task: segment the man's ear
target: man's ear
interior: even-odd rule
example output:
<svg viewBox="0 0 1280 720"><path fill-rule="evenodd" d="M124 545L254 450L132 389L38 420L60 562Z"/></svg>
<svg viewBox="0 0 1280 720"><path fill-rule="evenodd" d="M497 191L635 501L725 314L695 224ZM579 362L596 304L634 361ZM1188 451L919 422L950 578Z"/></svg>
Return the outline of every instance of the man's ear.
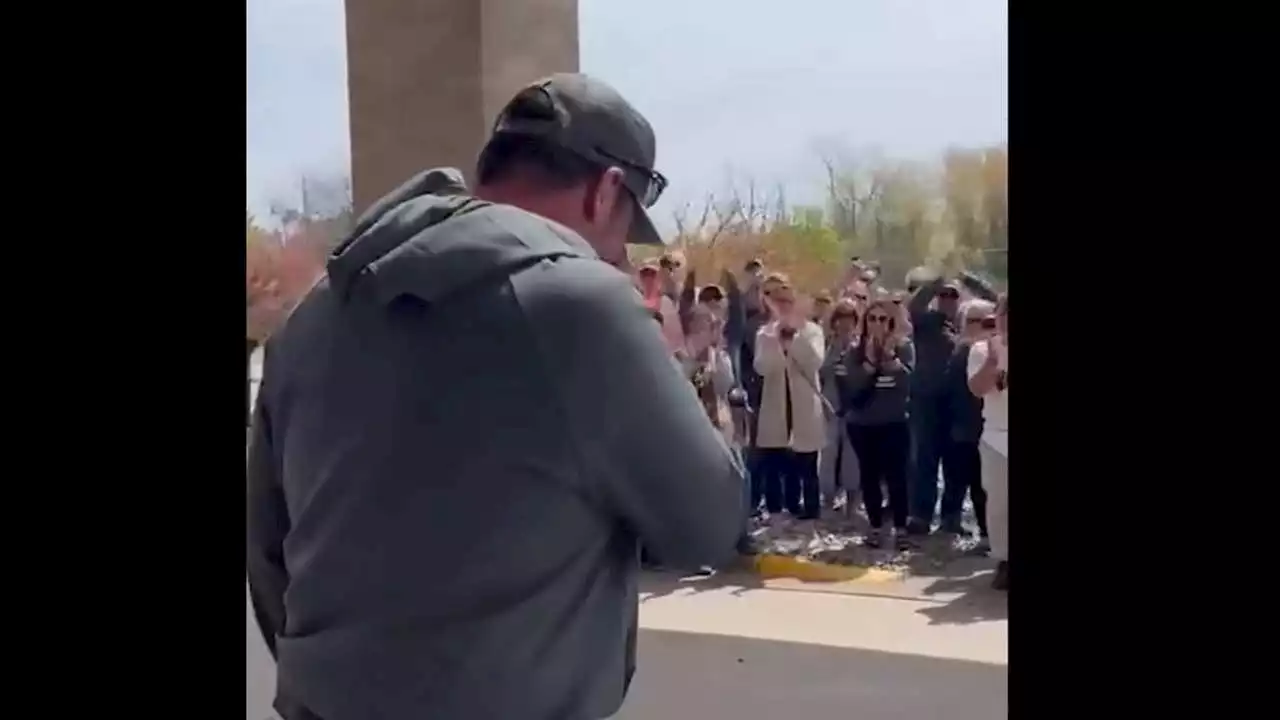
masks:
<svg viewBox="0 0 1280 720"><path fill-rule="evenodd" d="M587 217L594 221L599 220L605 220L613 216L622 200L625 191L624 180L624 172L618 167L609 167L599 177L588 200Z"/></svg>

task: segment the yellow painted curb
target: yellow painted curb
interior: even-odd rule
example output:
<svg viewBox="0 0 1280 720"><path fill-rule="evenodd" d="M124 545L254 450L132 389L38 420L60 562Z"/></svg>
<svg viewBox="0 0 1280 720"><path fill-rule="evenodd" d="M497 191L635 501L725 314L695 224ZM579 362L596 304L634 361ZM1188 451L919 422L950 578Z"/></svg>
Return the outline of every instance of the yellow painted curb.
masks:
<svg viewBox="0 0 1280 720"><path fill-rule="evenodd" d="M807 582L821 582L828 583L852 581L875 582L893 582L902 580L902 574L894 571L876 568L838 565L773 554L763 554L755 557L753 564L754 571L763 578L790 578Z"/></svg>

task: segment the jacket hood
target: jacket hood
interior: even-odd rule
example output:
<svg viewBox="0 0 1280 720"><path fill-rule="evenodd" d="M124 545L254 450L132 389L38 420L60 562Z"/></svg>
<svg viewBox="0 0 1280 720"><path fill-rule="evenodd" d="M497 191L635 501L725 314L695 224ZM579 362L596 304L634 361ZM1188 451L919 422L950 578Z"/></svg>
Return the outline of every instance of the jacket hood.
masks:
<svg viewBox="0 0 1280 720"><path fill-rule="evenodd" d="M375 203L360 217L351 236L334 249L326 265L331 287L344 299L355 291L370 293L383 303L408 294L430 303L480 281L506 276L542 260L567 256L598 258L593 249L577 234L552 221L510 206L492 204L469 196L462 173L452 167L423 171ZM541 232L528 230L541 224Z"/></svg>

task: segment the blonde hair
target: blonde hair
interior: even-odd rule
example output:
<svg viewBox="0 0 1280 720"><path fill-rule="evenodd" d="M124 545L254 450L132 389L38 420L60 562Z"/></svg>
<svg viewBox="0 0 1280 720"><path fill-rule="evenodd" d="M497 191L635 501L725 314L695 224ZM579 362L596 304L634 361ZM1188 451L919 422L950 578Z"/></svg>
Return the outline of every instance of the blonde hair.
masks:
<svg viewBox="0 0 1280 720"><path fill-rule="evenodd" d="M992 314L997 307L995 303L984 299L976 298L965 301L961 304L959 310L959 317L966 320L969 318L971 313L981 313L983 316Z"/></svg>

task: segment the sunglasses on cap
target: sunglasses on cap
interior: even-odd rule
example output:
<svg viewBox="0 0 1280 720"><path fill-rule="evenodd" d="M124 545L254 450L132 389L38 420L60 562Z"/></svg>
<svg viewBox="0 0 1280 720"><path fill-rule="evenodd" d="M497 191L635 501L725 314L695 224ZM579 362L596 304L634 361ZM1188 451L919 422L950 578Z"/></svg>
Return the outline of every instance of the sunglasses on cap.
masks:
<svg viewBox="0 0 1280 720"><path fill-rule="evenodd" d="M997 320L993 317L985 317L981 318L969 318L965 321L970 324L980 324L983 329L991 330L997 328Z"/></svg>
<svg viewBox="0 0 1280 720"><path fill-rule="evenodd" d="M635 134L636 112L628 106L610 89L601 87L582 76L552 76L524 89L504 107L494 122L492 132L525 135L544 139L596 164L612 163L624 170L624 183L641 206L648 208L655 204L668 184L666 178L656 170L601 147L602 137L623 134L626 146L644 145L644 133Z"/></svg>

